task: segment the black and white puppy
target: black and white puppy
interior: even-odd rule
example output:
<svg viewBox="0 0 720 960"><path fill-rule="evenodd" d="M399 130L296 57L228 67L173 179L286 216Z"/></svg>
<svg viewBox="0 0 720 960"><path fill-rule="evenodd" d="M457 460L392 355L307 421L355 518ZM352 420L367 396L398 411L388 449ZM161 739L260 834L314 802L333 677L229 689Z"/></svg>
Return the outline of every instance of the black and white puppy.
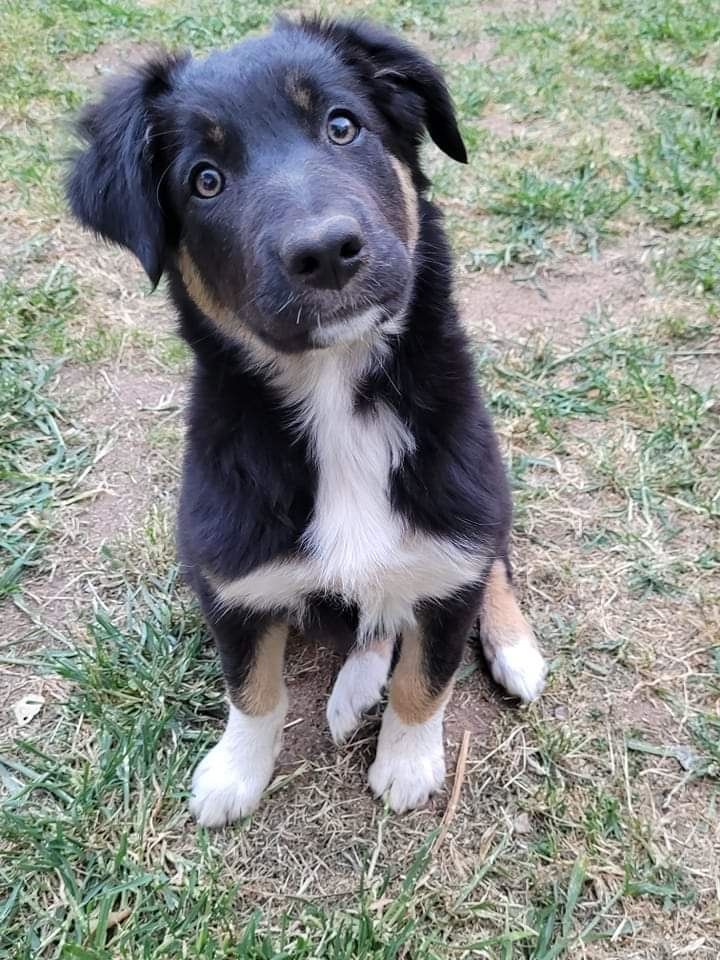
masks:
<svg viewBox="0 0 720 960"><path fill-rule="evenodd" d="M166 274L183 336L195 353L178 530L180 555L217 643L231 703L227 729L194 774L191 808L199 823L216 827L252 812L271 778L287 710L282 660L288 627L353 637L353 645L328 701L327 720L338 744L350 736L387 683L396 642L401 644L368 783L398 812L417 807L442 786L445 775L442 718L469 631L479 613L483 649L495 679L526 702L540 694L547 671L533 636L514 599L507 551L512 505L491 423L480 402L472 358L452 298L451 258L438 210L423 196L429 184L420 167L419 150L426 130L439 149L461 163L467 159L445 83L436 68L412 46L369 23L311 20L278 23L273 32L202 60L166 54L112 85L79 122L86 147L74 160L67 187L73 212L82 223L136 253L154 283Z"/></svg>

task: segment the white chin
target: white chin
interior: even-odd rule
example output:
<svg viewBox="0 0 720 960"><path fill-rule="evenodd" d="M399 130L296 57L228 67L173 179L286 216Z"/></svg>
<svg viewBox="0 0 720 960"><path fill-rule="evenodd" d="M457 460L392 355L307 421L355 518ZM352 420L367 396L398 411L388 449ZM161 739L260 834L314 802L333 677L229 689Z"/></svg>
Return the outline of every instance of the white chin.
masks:
<svg viewBox="0 0 720 960"><path fill-rule="evenodd" d="M311 336L314 344L319 347L326 347L344 343L351 343L368 337L373 331L377 329L382 318L382 311L380 307L375 306L369 308L346 319L319 326L313 331Z"/></svg>

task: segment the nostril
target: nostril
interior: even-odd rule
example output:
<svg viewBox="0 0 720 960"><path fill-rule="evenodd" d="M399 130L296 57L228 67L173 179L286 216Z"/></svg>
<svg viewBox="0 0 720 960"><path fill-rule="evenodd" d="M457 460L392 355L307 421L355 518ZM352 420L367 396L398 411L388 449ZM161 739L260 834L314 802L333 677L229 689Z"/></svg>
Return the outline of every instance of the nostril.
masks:
<svg viewBox="0 0 720 960"><path fill-rule="evenodd" d="M340 254L343 259L349 260L357 256L360 252L363 245L359 237L353 237L346 241L340 248Z"/></svg>
<svg viewBox="0 0 720 960"><path fill-rule="evenodd" d="M299 259L297 263L296 272L300 275L304 276L313 274L318 270L320 265L318 259L313 256L306 256Z"/></svg>

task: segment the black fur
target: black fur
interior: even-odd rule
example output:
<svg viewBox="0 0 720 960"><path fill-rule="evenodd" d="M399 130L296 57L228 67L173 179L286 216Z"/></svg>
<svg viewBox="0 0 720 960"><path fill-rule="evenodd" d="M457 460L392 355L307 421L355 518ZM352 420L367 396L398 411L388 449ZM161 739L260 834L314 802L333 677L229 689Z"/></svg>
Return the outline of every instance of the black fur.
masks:
<svg viewBox="0 0 720 960"><path fill-rule="evenodd" d="M412 167L419 188L428 184L418 163L418 152L426 129L437 146L454 160L467 163L466 150L455 121L453 108L445 83L435 67L414 47L371 23L360 21L352 23L329 23L316 19L307 22L306 29L336 43L342 59L356 71L373 90L373 101L392 127L399 122L399 129L391 141L391 149Z"/></svg>
<svg viewBox="0 0 720 960"><path fill-rule="evenodd" d="M161 58L111 87L101 102L88 109L79 126L87 148L76 158L68 183L69 203L81 223L136 253L154 284L165 272L182 333L195 355L178 525L179 553L215 631L229 680L247 667L260 621L247 611L235 611L227 622L215 614L209 578L234 579L270 561L297 552L314 507L317 471L306 437L293 429L289 412L268 376L252 363L246 340L212 315L240 317L254 337L273 350L288 353L311 348L316 316L332 321L370 303L375 295L388 317L404 309L408 321L402 333L389 336L390 352L357 386L356 415L373 418L380 402L393 410L415 439L415 447L391 477L391 503L413 529L484 547L489 557L506 556L511 502L492 427L480 401L472 358L452 300L451 259L439 212L426 198L419 201L419 237L413 253L408 253L409 222L392 157L408 167L418 192L428 185L417 157L424 131L451 157L465 163L466 155L445 83L430 62L405 42L372 25L315 20L279 24L274 33L198 62L187 56ZM366 241L360 278L341 291L296 290L281 269L281 242L289 223L323 214L326 208L356 217ZM425 606L418 612L428 631L427 667L439 689L453 676L479 597L479 585L442 604ZM361 117L363 136L340 152L317 137L324 112L336 103ZM210 162L226 174L225 192L216 200L198 200L187 185L198 162ZM340 597L318 598L315 617L334 617L353 630L358 612ZM283 87L299 74L313 104L304 114ZM183 271L181 249L194 262L207 295L200 303Z"/></svg>
<svg viewBox="0 0 720 960"><path fill-rule="evenodd" d="M105 100L86 109L77 126L78 134L87 144L87 149L78 155L68 182L68 194L72 211L79 220L105 238L127 247L138 257L154 285L160 280L164 266L164 256L167 238L165 217L157 198L157 184L162 175L163 150L161 142L154 139L154 108L171 89L172 78L187 64L188 58L169 56L149 63L133 75L120 79L108 89Z"/></svg>

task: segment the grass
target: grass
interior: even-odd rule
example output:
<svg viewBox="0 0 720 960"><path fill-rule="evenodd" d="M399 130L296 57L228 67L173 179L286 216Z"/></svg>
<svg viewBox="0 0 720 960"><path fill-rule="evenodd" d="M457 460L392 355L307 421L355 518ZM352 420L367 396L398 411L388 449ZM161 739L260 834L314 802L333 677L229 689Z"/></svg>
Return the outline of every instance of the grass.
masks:
<svg viewBox="0 0 720 960"><path fill-rule="evenodd" d="M172 335L161 294L148 299L140 270L70 225L61 200L62 159L71 145L66 120L96 83L94 62L119 62L140 42L207 50L263 28L277 4L173 0L160 4L115 0L8 1L0 13L0 179L6 190L1 230L7 264L0 288L0 592L5 636L0 645L0 686L10 706L29 691L44 696L43 709L27 727L6 722L0 744L0 958L251 958L399 960L476 956L487 960L718 957L717 915L720 650L717 322L720 285L717 70L720 30L715 0L587 0L556 6L410 0L360 0L341 12L367 12L416 39L446 66L472 158L467 169L426 151L458 257L462 299L475 324L478 372L499 430L515 487L517 588L552 660L551 686L531 710L509 708L472 659L462 669L447 720L450 747L469 728L471 747L456 817L439 843L446 798L405 818L394 817L368 796L364 776L374 748L376 720L343 752L330 747L321 716L334 665L329 651L293 647L287 669L293 707L280 766L266 802L251 820L219 834L195 829L185 807L190 772L222 726L219 670L194 603L176 577L173 537L186 351Z"/></svg>
<svg viewBox="0 0 720 960"><path fill-rule="evenodd" d="M661 277L686 289L696 296L706 296L717 302L720 295L720 244L716 238L711 237L695 238L683 244L678 244L670 257L661 260L658 266L658 271Z"/></svg>
<svg viewBox="0 0 720 960"><path fill-rule="evenodd" d="M552 248L548 238L563 230L567 248L597 255L599 238L607 234L609 221L628 200L630 195L612 189L591 165L582 165L565 178L553 178L541 175L531 169L514 172L507 182L498 188L488 203L488 210L504 225L505 239L500 250L474 252L473 266L505 265L532 262L549 255Z"/></svg>
<svg viewBox="0 0 720 960"><path fill-rule="evenodd" d="M22 575L37 564L41 549L52 527L53 512L76 499L84 472L92 465L94 441L85 441L80 430L64 418L49 389L59 362L51 357L43 358L39 348L73 307L77 294L73 278L64 270L55 268L41 281L25 288L10 278L0 285L0 471L0 547L8 559L0 577L0 599L14 593Z"/></svg>
<svg viewBox="0 0 720 960"><path fill-rule="evenodd" d="M712 479L715 469L714 441L717 419L712 392L704 393L678 379L673 371L670 350L674 338L663 320L644 331L619 329L600 317L587 323L588 338L580 348L557 356L545 349L531 355L525 352L502 365L486 353L481 366L493 368L500 385L490 400L498 413L526 419L526 434L532 441L545 437L556 451L567 454L568 440L576 440L564 425L577 423L577 417L596 422L619 420L633 432L633 455L629 462L613 444L602 457L596 445L588 450L587 459L598 472L589 476L589 484L609 485L648 515L663 516L669 502L710 518L718 518L720 507L716 485Z"/></svg>

